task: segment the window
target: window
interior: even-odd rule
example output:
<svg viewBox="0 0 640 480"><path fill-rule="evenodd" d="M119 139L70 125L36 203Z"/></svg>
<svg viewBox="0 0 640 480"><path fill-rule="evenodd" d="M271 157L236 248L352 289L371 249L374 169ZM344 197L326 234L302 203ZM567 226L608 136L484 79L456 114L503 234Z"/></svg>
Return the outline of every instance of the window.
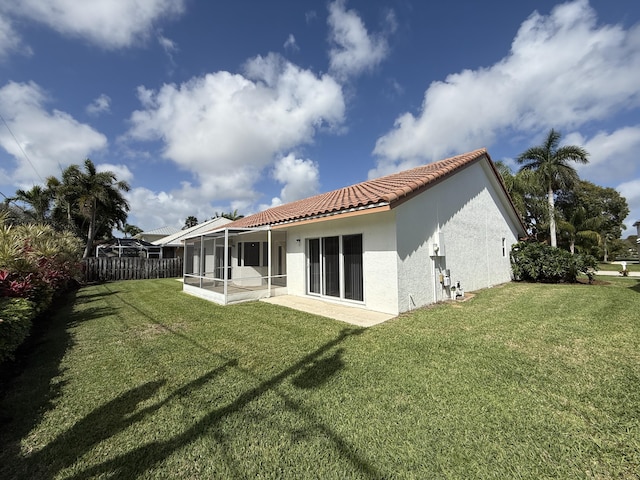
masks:
<svg viewBox="0 0 640 480"><path fill-rule="evenodd" d="M505 257L506 257L506 238L503 237L502 240L502 256Z"/></svg>
<svg viewBox="0 0 640 480"><path fill-rule="evenodd" d="M244 266L260 266L260 242L243 242L244 246L243 247L244 252L243 263Z"/></svg>
<svg viewBox="0 0 640 480"><path fill-rule="evenodd" d="M251 266L255 267L262 266L268 266L268 252L269 246L268 242L238 242L238 266Z"/></svg>
<svg viewBox="0 0 640 480"><path fill-rule="evenodd" d="M363 247L362 234L316 238L307 240L307 293L342 298L352 300L363 301Z"/></svg>

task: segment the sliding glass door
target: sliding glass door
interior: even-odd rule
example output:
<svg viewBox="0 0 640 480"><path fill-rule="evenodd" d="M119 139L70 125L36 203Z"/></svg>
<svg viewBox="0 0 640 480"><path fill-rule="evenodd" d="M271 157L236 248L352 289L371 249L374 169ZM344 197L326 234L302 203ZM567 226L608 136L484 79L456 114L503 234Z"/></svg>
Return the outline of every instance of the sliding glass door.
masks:
<svg viewBox="0 0 640 480"><path fill-rule="evenodd" d="M307 293L359 301L363 301L363 251L362 234L355 235L337 236L307 239Z"/></svg>

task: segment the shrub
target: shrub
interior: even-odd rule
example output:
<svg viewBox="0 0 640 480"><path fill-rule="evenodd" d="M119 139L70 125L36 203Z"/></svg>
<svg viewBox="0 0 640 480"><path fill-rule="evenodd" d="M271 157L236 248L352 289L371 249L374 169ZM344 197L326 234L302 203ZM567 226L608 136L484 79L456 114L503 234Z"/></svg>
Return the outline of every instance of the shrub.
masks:
<svg viewBox="0 0 640 480"><path fill-rule="evenodd" d="M584 254L574 255L567 251L559 248L555 248L542 243L532 242L520 242L512 246L511 255L512 268L515 280L547 283L576 282L578 274L585 273L592 280L592 272L597 269L597 262L594 256Z"/></svg>
<svg viewBox="0 0 640 480"><path fill-rule="evenodd" d="M24 340L27 336L30 330L32 322L36 314L36 310L32 302L23 298L0 298L0 363L7 359L13 358L13 354L16 349Z"/></svg>
<svg viewBox="0 0 640 480"><path fill-rule="evenodd" d="M48 225L10 225L5 214L0 216L0 301L2 302L0 310L0 362L11 355L29 333L32 320L38 314L48 309L55 294L65 291L80 271L80 254L83 243L70 233L58 232Z"/></svg>
<svg viewBox="0 0 640 480"><path fill-rule="evenodd" d="M56 231L48 225L11 225L0 215L0 296L27 298L35 302L37 311L41 311L47 308L54 294L66 289L80 271L79 259L82 246L81 241L69 233Z"/></svg>

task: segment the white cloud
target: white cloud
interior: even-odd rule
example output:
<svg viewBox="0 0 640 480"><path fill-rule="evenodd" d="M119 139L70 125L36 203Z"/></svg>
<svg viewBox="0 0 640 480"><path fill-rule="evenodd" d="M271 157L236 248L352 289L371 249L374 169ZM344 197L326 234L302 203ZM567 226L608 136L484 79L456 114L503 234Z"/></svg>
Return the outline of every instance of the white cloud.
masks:
<svg viewBox="0 0 640 480"><path fill-rule="evenodd" d="M136 225L145 230L149 230L167 225L182 228L186 216L193 215L202 221L213 216L213 213L205 215L202 209L203 203L184 195L180 195L180 192L154 192L146 188L138 187L125 194L130 206L130 218L128 222Z"/></svg>
<svg viewBox="0 0 640 480"><path fill-rule="evenodd" d="M582 176L597 182L610 182L617 178L628 178L634 175L640 175L640 166L637 161L637 153L640 149L640 125L629 127L623 127L611 133L601 132L589 139L585 139L580 133L576 132L568 135L563 140L563 144L573 144L583 146L589 154L589 163L585 165L575 165Z"/></svg>
<svg viewBox="0 0 640 480"><path fill-rule="evenodd" d="M425 93L421 112L417 115L406 113L397 118L393 129L377 141L374 152L379 158L377 169L370 172L370 177L482 146L490 146L498 135L516 132L539 132L551 128L576 128L588 122L604 119L616 111L638 107L640 100L640 25L627 30L618 25L597 25L595 13L586 0L577 0L557 6L547 17L534 12L521 26L506 57L489 68L464 71L450 75L443 81L432 83Z"/></svg>
<svg viewBox="0 0 640 480"><path fill-rule="evenodd" d="M84 38L106 49L114 49L128 47L147 38L158 21L163 18L172 18L181 14L184 10L185 0L99 0L85 1L63 0L23 0L3 7L16 16L25 17L41 23L62 34L74 37Z"/></svg>
<svg viewBox="0 0 640 480"><path fill-rule="evenodd" d="M272 173L274 178L280 183L284 185L280 193L280 197L272 200L272 203L286 203L311 196L319 192L319 167L313 160L296 158L294 154L291 153L286 156L279 159L276 163Z"/></svg>
<svg viewBox="0 0 640 480"><path fill-rule="evenodd" d="M162 35L158 35L158 41L160 45L163 49L169 60L172 66L175 66L174 55L179 50L176 43L172 40Z"/></svg>
<svg viewBox="0 0 640 480"><path fill-rule="evenodd" d="M299 51L299 46L298 46L294 35L293 34L289 34L289 35L283 46L285 50L292 51Z"/></svg>
<svg viewBox="0 0 640 480"><path fill-rule="evenodd" d="M93 102L86 107L87 113L91 115L98 115L102 113L106 113L110 112L111 98L105 94L101 94L100 96L96 98Z"/></svg>
<svg viewBox="0 0 640 480"><path fill-rule="evenodd" d="M256 196L252 189L263 169L269 165L280 152L290 150L299 145L312 142L315 135L320 129L338 127L343 120L345 107L341 87L328 75L320 76L291 64L275 54L264 57L256 57L245 64L245 75L217 72L194 78L181 85L165 85L156 92L140 86L138 95L143 109L133 112L129 139L145 141L161 140L164 146L163 155L194 175L200 184L196 188L202 202L225 198L234 201L254 201Z"/></svg>
<svg viewBox="0 0 640 480"><path fill-rule="evenodd" d="M329 4L328 24L330 29L329 38L331 46L329 53L330 63L330 72L342 80L371 70L381 63L388 55L389 49L386 37L382 35L370 35L358 13L353 10L346 10L346 0L337 0ZM388 22L395 22L395 17L392 12L387 16ZM391 31L395 28L392 24Z"/></svg>
<svg viewBox="0 0 640 480"><path fill-rule="evenodd" d="M636 221L640 221L640 178L636 178L636 179L623 183L617 186L616 189L627 201L629 207L630 213L625 222L628 229L623 235L623 239L626 235L636 234L632 226Z"/></svg>
<svg viewBox="0 0 640 480"><path fill-rule="evenodd" d="M32 54L30 47L23 45L22 40L18 33L14 29L9 18L5 16L0 12L0 61L4 59L14 52L22 53L28 55Z"/></svg>
<svg viewBox="0 0 640 480"><path fill-rule="evenodd" d="M124 181L128 183L131 183L134 177L133 173L130 170L126 165L105 163L96 164L96 171L101 172L109 171L115 174L117 181Z"/></svg>
<svg viewBox="0 0 640 480"><path fill-rule="evenodd" d="M40 183L49 175L59 175L60 169L74 163L80 163L92 153L104 149L107 145L106 137L89 126L79 122L67 113L57 110L48 111L45 107L48 100L47 94L35 83L21 83L9 82L0 89L0 110L13 135L5 128L0 129L0 146L14 158L16 166L12 171L4 170L13 183L29 187L36 183Z"/></svg>

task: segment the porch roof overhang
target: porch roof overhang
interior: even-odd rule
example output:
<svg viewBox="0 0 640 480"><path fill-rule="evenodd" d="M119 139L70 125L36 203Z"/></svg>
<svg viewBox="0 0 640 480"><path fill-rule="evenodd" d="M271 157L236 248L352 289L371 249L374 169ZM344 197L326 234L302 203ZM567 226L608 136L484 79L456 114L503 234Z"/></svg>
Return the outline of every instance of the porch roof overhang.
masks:
<svg viewBox="0 0 640 480"><path fill-rule="evenodd" d="M222 238L226 236L231 237L254 232L259 231L267 231L271 229L270 226L262 226L260 227L234 228L221 228L191 236L185 238L181 241L186 242L190 240L205 238Z"/></svg>

